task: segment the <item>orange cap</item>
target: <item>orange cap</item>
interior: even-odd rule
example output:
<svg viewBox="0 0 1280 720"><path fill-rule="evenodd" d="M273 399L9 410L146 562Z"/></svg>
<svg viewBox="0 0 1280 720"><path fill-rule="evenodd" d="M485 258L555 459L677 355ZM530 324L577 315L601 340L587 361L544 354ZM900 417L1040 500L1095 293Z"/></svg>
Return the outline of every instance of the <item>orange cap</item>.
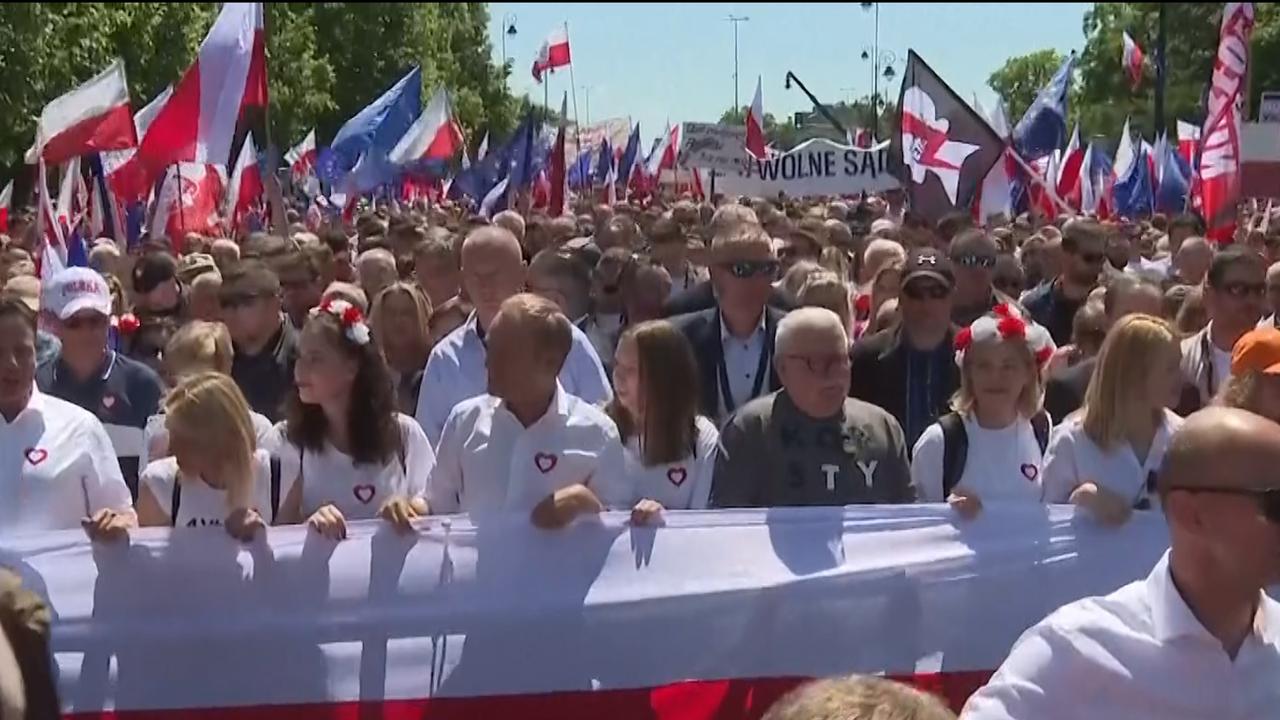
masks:
<svg viewBox="0 0 1280 720"><path fill-rule="evenodd" d="M1280 330L1273 328L1258 328L1245 333L1234 345L1232 354L1231 369L1232 375L1240 375L1251 371L1271 375L1280 375Z"/></svg>

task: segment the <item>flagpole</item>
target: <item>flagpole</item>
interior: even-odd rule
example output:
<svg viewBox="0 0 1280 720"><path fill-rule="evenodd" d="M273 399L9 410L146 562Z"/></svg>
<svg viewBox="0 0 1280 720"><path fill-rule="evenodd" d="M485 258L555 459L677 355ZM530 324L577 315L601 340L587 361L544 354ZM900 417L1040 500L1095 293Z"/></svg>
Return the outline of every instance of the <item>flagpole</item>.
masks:
<svg viewBox="0 0 1280 720"><path fill-rule="evenodd" d="M573 105L575 133L575 140L576 156L581 154L580 124L576 99L576 81L574 75L572 58L570 57L569 67L571 82L571 93ZM565 35L567 43L569 40L567 20L564 24ZM593 184L590 178L588 178L588 186L589 192L593 191Z"/></svg>
<svg viewBox="0 0 1280 720"><path fill-rule="evenodd" d="M184 231L186 230L185 217L182 200L183 182L180 169L181 163L174 163L173 166L175 169L178 189L177 202L180 218L180 222ZM170 246L174 248L175 244L174 239L170 239ZM234 227L231 234L234 235Z"/></svg>
<svg viewBox="0 0 1280 720"><path fill-rule="evenodd" d="M1042 178L1037 173L1034 169L1021 158L1020 154L1015 151L1010 151L1007 154L1015 159L1015 160L1033 181L1041 186L1060 211L1064 211L1071 214L1076 213L1068 205L1057 196L1055 189Z"/></svg>

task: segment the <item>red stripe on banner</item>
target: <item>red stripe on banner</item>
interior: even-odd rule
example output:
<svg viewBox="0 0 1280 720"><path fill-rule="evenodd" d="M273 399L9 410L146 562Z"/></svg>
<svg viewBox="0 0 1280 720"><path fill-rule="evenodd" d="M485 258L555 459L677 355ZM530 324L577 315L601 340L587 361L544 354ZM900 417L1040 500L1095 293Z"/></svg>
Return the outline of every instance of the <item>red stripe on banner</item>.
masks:
<svg viewBox="0 0 1280 720"><path fill-rule="evenodd" d="M47 165L61 164L72 158L98 151L127 149L138 145L134 124L129 104L123 104L109 109L98 115L86 118L72 125L46 141L41 151Z"/></svg>
<svg viewBox="0 0 1280 720"><path fill-rule="evenodd" d="M258 720L364 720L375 718L382 720L469 720L475 718L519 718L523 720L718 720L758 720L774 702L806 679L803 677L722 680L699 680L648 688L455 698L343 702L202 709L83 712L66 715L67 720ZM990 671L963 671L892 677L941 696L957 713L968 697L991 677Z"/></svg>

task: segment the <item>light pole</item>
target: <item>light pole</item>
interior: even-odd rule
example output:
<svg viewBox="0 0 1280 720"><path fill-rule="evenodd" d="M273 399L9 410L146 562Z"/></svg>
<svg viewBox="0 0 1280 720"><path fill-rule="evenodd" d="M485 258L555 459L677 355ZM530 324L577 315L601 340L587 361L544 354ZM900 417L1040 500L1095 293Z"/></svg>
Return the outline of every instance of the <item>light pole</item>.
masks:
<svg viewBox="0 0 1280 720"><path fill-rule="evenodd" d="M579 86L584 90L585 98L585 112L586 124L590 126L590 92L593 86L588 85Z"/></svg>
<svg viewBox="0 0 1280 720"><path fill-rule="evenodd" d="M739 102L739 83L738 60L738 25L743 22L747 22L751 19L746 16L738 16L730 15L726 17L726 21L732 24L733 28L734 48L734 69L733 73L734 91L734 100L733 109L735 112L741 109Z"/></svg>
<svg viewBox="0 0 1280 720"><path fill-rule="evenodd" d="M873 93L870 99L872 114L872 129L875 136L879 139L879 119L882 100L878 91L879 81L883 78L888 84L896 75L893 65L899 60L891 50L880 51L874 46L867 46L862 49L861 60L872 60L874 77Z"/></svg>
<svg viewBox="0 0 1280 720"><path fill-rule="evenodd" d="M506 13L502 19L501 48L504 73L508 58L506 48L506 39L508 35L513 37L518 34L516 26L517 16L513 13Z"/></svg>

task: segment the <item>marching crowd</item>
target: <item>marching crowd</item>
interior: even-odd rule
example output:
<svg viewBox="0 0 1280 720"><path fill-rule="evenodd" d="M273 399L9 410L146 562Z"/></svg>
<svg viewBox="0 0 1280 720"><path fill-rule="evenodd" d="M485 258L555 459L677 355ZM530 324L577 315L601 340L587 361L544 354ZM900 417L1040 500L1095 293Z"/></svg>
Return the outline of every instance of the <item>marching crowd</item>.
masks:
<svg viewBox="0 0 1280 720"><path fill-rule="evenodd" d="M302 524L340 540L351 521L381 518L408 532L415 517L444 513L521 512L548 529L605 509L629 510L634 523L656 523L667 509L940 502L971 519L988 503L1073 503L1102 524L1123 524L1133 512L1168 510L1174 527L1190 513L1175 496L1181 485L1213 487L1189 471L1160 473L1179 452L1205 470L1195 438L1226 426L1258 429L1230 414L1180 430L1187 415L1216 404L1280 422L1280 238L1267 217L1245 217L1237 243L1217 248L1193 215L1129 222L1061 217L994 218L982 228L962 213L925 224L894 191L860 199L725 199L579 206L564 218L504 210L490 221L455 203L369 209L351 225L308 230L290 210L288 227L231 238L151 238L126 254L107 238L93 245L88 262L38 282L35 223L20 212L0 241L0 464L6 469L0 527L5 532L84 527L94 539L111 539L136 526L219 526L245 540L269 525ZM1256 486L1233 516L1280 521L1276 493ZM1200 551L1218 561L1280 527Z"/></svg>

